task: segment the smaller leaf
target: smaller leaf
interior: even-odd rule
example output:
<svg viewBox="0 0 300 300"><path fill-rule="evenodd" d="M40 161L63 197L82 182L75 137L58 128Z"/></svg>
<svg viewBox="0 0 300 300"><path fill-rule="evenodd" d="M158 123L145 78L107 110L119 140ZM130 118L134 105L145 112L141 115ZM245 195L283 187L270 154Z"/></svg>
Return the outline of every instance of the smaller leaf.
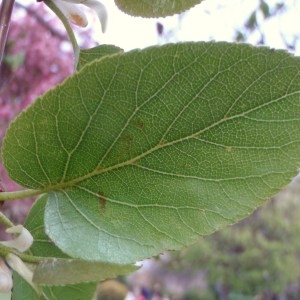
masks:
<svg viewBox="0 0 300 300"><path fill-rule="evenodd" d="M79 284L63 286L43 287L43 290L48 297L49 300L55 299L60 300L60 299L67 300L83 300L94 299L92 298L95 293L97 283L79 283Z"/></svg>
<svg viewBox="0 0 300 300"><path fill-rule="evenodd" d="M100 281L105 279L127 274L137 270L137 267L133 265L124 265L95 262L71 259L64 259L69 257L59 250L56 246L45 233L44 228L44 214L47 197L45 194L34 204L26 220L25 225L28 230L32 233L34 240L31 250L32 254L42 257L55 257L55 259L48 260L43 262L38 265L34 273L33 281L38 284L51 285L61 285L72 284L82 282Z"/></svg>
<svg viewBox="0 0 300 300"><path fill-rule="evenodd" d="M47 200L47 195L43 195L42 197L38 199L32 207L28 215L24 225L27 229L32 235L34 239L33 244L30 249L31 253L36 256L45 257L49 257L70 258L65 254L58 248L56 246L51 240L45 233L44 224L44 213Z"/></svg>
<svg viewBox="0 0 300 300"><path fill-rule="evenodd" d="M96 283L79 283L81 284L63 286L47 287L43 287L42 289L44 297L43 300L46 299L52 300L52 299L75 300L83 300L92 299L96 289ZM20 276L16 273L13 273L14 286L12 294L12 300L41 300L38 296L28 283Z"/></svg>
<svg viewBox="0 0 300 300"><path fill-rule="evenodd" d="M77 66L77 70L79 70L87 64L92 62L95 60L100 59L106 56L112 55L117 53L124 52L124 50L116 46L112 45L101 45L93 48L85 49L80 50L78 65Z"/></svg>
<svg viewBox="0 0 300 300"><path fill-rule="evenodd" d="M19 299L26 300L37 300L41 299L39 297L34 290L18 273L14 272L13 275L13 285L12 300L21 300Z"/></svg>
<svg viewBox="0 0 300 300"><path fill-rule="evenodd" d="M132 0L115 0L116 5L124 12L130 15L136 16L147 17L163 17L179 13L189 9L197 4L201 3L201 0L138 0L140 1Z"/></svg>
<svg viewBox="0 0 300 300"><path fill-rule="evenodd" d="M124 275L136 271L138 267L131 265L122 265L105 263L88 261L79 260L73 259L52 259L41 263L36 267L33 278L33 281L38 284L45 285L57 285L72 284L82 282L95 282L102 281L109 278L115 277L119 275Z"/></svg>

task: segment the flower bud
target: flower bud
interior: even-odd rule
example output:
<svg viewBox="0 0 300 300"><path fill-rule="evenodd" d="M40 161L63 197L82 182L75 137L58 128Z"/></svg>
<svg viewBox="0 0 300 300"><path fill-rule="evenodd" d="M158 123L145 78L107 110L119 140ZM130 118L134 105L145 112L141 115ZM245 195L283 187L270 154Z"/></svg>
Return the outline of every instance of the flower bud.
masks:
<svg viewBox="0 0 300 300"><path fill-rule="evenodd" d="M4 241L0 242L3 245L16 249L21 252L24 252L28 250L31 246L33 242L33 238L29 231L21 225L17 225L6 229L6 232L12 234L17 234L18 236L14 239L8 241Z"/></svg>

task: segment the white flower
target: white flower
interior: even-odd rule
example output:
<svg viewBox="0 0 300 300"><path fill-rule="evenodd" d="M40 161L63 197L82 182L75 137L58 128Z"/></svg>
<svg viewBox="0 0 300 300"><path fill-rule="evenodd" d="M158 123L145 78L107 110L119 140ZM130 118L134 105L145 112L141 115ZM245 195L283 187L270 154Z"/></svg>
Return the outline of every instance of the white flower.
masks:
<svg viewBox="0 0 300 300"><path fill-rule="evenodd" d="M12 269L17 272L30 284L37 290L36 286L32 282L33 272L25 265L21 259L14 254L10 253L5 257L6 264L3 258L0 258L0 293L7 292L11 290L13 284L12 275L12 271L7 267L6 262ZM33 242L33 238L29 231L21 225L17 225L6 229L6 233L7 232L16 236L16 237L10 240L6 241L1 241L0 243L5 246L16 249L21 252L28 250L31 246Z"/></svg>
<svg viewBox="0 0 300 300"><path fill-rule="evenodd" d="M29 231L21 225L17 225L6 229L7 234L8 233L18 235L14 239L7 241L1 241L0 243L3 245L16 249L21 252L24 252L30 248L33 242L33 238Z"/></svg>
<svg viewBox="0 0 300 300"><path fill-rule="evenodd" d="M68 19L71 22L81 27L84 27L88 24L86 16L82 10L81 10L79 5L77 4L82 4L94 10L96 13L100 21L103 33L105 31L107 22L107 11L105 7L102 3L97 0L52 0L55 4Z"/></svg>
<svg viewBox="0 0 300 300"><path fill-rule="evenodd" d="M36 284L32 282L33 276L33 272L19 257L14 254L11 253L7 255L5 259L7 263L10 267L11 268L20 275L23 279L27 281L27 283L31 285L31 287L35 290L38 295L40 294L40 290Z"/></svg>
<svg viewBox="0 0 300 300"><path fill-rule="evenodd" d="M0 293L8 292L12 289L13 283L12 276L12 272L5 263L3 259L1 257L0 259Z"/></svg>

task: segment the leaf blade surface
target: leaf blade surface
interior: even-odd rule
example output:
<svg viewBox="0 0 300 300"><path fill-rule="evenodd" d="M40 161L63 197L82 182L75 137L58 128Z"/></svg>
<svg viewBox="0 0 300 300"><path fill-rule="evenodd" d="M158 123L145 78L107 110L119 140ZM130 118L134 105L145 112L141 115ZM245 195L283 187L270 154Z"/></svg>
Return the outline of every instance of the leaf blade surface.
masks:
<svg viewBox="0 0 300 300"><path fill-rule="evenodd" d="M81 49L79 55L79 59L77 67L77 71L79 70L87 64L92 62L92 61L96 59L100 59L107 55L111 55L115 54L119 52L123 52L123 49L120 48L116 46L110 45L102 45L87 49Z"/></svg>
<svg viewBox="0 0 300 300"><path fill-rule="evenodd" d="M284 186L296 175L299 164L299 128L300 60L284 52L248 46L223 43L188 43L153 48L106 57L85 67L62 85L39 100L11 126L4 142L4 151L5 164L12 178L27 187L44 189L50 191L45 213L46 231L57 246L70 256L113 263L130 263L169 249L177 249L191 243L200 236L207 234L250 214L254 209Z"/></svg>
<svg viewBox="0 0 300 300"><path fill-rule="evenodd" d="M47 195L44 195L35 202L28 215L24 226L30 231L34 239L33 245L30 249L30 253L39 257L45 257L45 260L42 261L35 267L32 281L40 285L53 286L59 286L72 285L87 282L97 282L134 272L139 268L137 266L131 265L112 264L92 261L87 261L75 259L72 259L64 253L60 251L45 233L44 216L47 199ZM70 287L66 287L67 293Z"/></svg>
<svg viewBox="0 0 300 300"><path fill-rule="evenodd" d="M40 263L36 268L34 272L33 278L33 282L41 285L56 286L75 284L85 282L98 282L113 278L119 276L125 275L133 272L137 270L138 268L132 265L122 265L108 264L90 261L86 261L73 259L52 259Z"/></svg>
<svg viewBox="0 0 300 300"><path fill-rule="evenodd" d="M71 285L63 286L42 287L43 296L44 297L40 298L33 289L21 276L16 273L13 273L14 287L12 293L12 300L20 300L18 299L27 300L53 299L75 300L73 299L80 300L84 300L91 299L95 293L97 283L83 283Z"/></svg>

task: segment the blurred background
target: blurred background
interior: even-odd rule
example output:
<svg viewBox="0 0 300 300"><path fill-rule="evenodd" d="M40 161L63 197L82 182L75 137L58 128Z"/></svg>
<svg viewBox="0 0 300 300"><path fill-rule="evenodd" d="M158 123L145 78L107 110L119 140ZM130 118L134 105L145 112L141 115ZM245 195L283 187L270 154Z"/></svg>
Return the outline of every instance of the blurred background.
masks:
<svg viewBox="0 0 300 300"><path fill-rule="evenodd" d="M166 253L156 258L142 262L143 268L129 276L100 284L95 297L99 299L174 299L214 299L227 300L242 299L271 300L300 299L300 180L296 177L291 184L282 192L256 211L248 218L233 226L201 239L195 244L179 252ZM296 55L300 55L300 1L296 0L208 0L184 13L163 19L146 19L130 17L118 11L111 0L103 1L108 10L108 23L107 32L103 34L96 16L92 12L89 16L90 25L83 29L75 29L81 47L86 48L102 44L114 44L126 50L160 44L185 41L217 41L244 42L288 51ZM43 3L29 0L18 0L15 6L3 63L0 69L0 143L10 122L40 95L63 80L72 73L73 65L72 49L65 31L60 22L46 7ZM8 202L1 206L1 210L16 223L22 223L34 199ZM8 191L20 188L15 183L11 182L0 163L0 177L3 188ZM5 232L0 228L0 238L5 239Z"/></svg>

